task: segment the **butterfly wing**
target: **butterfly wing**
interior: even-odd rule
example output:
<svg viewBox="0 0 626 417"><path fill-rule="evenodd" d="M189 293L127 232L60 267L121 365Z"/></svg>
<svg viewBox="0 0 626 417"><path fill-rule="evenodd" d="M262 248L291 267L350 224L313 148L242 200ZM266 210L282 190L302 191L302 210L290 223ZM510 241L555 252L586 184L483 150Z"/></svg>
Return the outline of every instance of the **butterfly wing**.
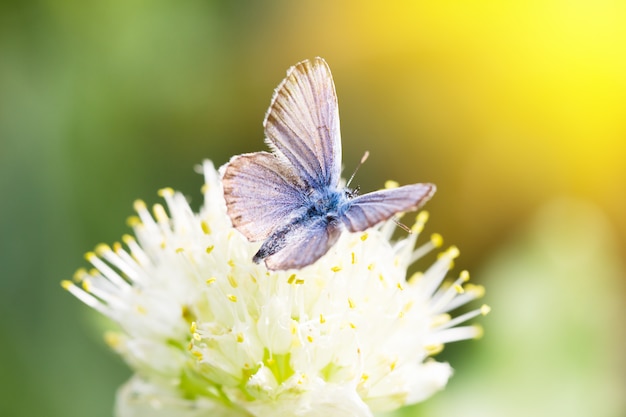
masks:
<svg viewBox="0 0 626 417"><path fill-rule="evenodd" d="M436 189L435 185L431 184L414 184L392 189L386 189L366 194L355 198L349 202L350 206L341 219L345 226L352 232L364 231L380 222L388 219L400 212L414 211L423 205L434 193Z"/></svg>
<svg viewBox="0 0 626 417"><path fill-rule="evenodd" d="M329 221L324 217L303 217L283 227L274 233L263 244L253 259L257 263L264 259L267 268L273 270L300 269L315 262L327 252L337 241L341 233L341 223L336 220Z"/></svg>
<svg viewBox="0 0 626 417"><path fill-rule="evenodd" d="M286 77L276 89L264 121L264 127L268 145L276 152L287 159L294 169L309 186L317 189L336 185L339 181L341 166L341 143L337 97L330 69L324 60L318 57L311 61L303 61L290 68Z"/></svg>
<svg viewBox="0 0 626 417"><path fill-rule="evenodd" d="M228 214L235 228L242 232L249 241L258 241L266 238L275 230L299 215L303 210L303 185L301 181L288 166L273 154L266 152L257 152L233 157L229 163L223 168L222 179L227 209Z"/></svg>

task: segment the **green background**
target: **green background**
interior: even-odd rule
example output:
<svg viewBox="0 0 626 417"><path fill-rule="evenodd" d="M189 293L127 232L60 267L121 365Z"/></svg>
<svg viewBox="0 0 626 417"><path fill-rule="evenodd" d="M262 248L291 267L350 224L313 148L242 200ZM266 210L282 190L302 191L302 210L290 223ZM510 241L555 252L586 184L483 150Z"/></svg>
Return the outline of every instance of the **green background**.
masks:
<svg viewBox="0 0 626 417"><path fill-rule="evenodd" d="M273 91L289 66L317 55L325 57L333 71L339 97L346 172L350 173L365 150L372 154L355 181L366 191L381 187L385 180L437 183L438 193L427 207L432 215L426 232L438 232L462 250L456 267L471 270L473 281L485 285L492 314L480 320L486 331L484 339L451 345L437 358L450 361L456 370L447 390L399 414L409 416L622 416L626 414L625 302L624 263L626 228L626 5L608 1L449 2L213 1L122 0L91 2L58 0L0 2L0 354L0 416L110 417L116 388L129 377L129 369L103 344L99 317L60 288L59 283L87 264L80 255L102 242L112 243L130 230L124 223L136 198L157 202L156 190L168 185L185 193L196 208L201 204L201 177L192 169L206 157L221 165L233 155L265 149L261 122Z"/></svg>

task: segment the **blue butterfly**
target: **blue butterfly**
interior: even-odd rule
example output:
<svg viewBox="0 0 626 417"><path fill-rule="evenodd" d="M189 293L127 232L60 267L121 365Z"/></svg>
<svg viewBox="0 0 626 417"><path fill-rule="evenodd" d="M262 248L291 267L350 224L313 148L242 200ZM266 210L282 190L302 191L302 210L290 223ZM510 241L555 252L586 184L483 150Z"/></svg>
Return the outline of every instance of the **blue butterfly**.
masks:
<svg viewBox="0 0 626 417"><path fill-rule="evenodd" d="M257 152L235 156L222 169L223 188L228 214L234 226L250 241L264 241L252 260L257 263L263 260L269 270L282 270L305 267L322 257L336 242L344 229L353 232L363 231L401 212L416 210L434 194L436 187L431 184L416 184L378 191L359 196L352 190L340 186L341 146L337 98L331 72L325 61L318 57L313 60L300 62L288 70L286 77L276 89L264 121L266 142L273 152Z"/></svg>

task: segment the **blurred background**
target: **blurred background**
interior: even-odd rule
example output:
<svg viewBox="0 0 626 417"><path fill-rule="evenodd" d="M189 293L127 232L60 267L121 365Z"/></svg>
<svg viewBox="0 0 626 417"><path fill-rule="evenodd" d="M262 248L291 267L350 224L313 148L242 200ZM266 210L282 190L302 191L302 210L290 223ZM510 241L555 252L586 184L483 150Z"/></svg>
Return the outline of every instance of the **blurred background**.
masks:
<svg viewBox="0 0 626 417"><path fill-rule="evenodd" d="M366 149L372 155L355 180L365 192L378 188L389 178L404 183L434 181L439 191L427 207L432 215L426 232L438 232L462 250L456 268L471 270L473 281L485 285L492 314L479 320L485 329L484 339L447 346L437 359L450 361L456 372L445 392L395 415L440 417L558 415L616 417L626 415L626 291L624 262L626 234L626 3L617 1L496 1L452 2L214 1L116 0L105 2L15 0L0 2L0 366L0 416L110 417L116 389L130 376L128 368L104 345L97 315L61 289L58 283L86 264L81 255L101 242L111 243L130 230L125 223L136 197L154 204L157 190L168 185L187 194L196 208L201 204L201 177L192 169L206 157L221 165L235 154L265 149L261 123L273 91L291 64L319 55L326 58L333 71L340 103L345 169L350 173Z"/></svg>

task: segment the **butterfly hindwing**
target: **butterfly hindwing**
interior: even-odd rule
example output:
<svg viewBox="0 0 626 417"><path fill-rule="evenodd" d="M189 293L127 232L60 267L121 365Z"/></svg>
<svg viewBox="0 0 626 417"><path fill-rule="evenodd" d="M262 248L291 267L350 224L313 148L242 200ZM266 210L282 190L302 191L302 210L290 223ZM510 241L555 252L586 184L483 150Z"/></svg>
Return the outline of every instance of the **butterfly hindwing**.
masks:
<svg viewBox="0 0 626 417"><path fill-rule="evenodd" d="M306 183L315 188L334 186L338 183L341 169L341 143L337 97L330 69L324 60L318 57L311 61L300 62L288 70L286 77L276 89L264 121L264 126L268 144L273 150L287 159Z"/></svg>
<svg viewBox="0 0 626 417"><path fill-rule="evenodd" d="M348 230L352 232L364 231L380 222L388 219L398 213L403 212L414 211L420 207L434 194L436 187L432 184L414 184L396 188L377 191L360 196L355 198L349 202L350 206L341 219Z"/></svg>
<svg viewBox="0 0 626 417"><path fill-rule="evenodd" d="M233 157L223 170L222 179L228 214L235 227L245 235L248 240L255 241L265 239L277 228L300 214L303 210L303 194L301 181L288 166L273 154L266 152L257 152Z"/></svg>
<svg viewBox="0 0 626 417"><path fill-rule="evenodd" d="M329 221L324 217L304 217L281 228L266 240L253 259L256 263L263 259L268 269L273 270L298 269L311 264L324 255L336 242L340 235L342 226L337 220Z"/></svg>

